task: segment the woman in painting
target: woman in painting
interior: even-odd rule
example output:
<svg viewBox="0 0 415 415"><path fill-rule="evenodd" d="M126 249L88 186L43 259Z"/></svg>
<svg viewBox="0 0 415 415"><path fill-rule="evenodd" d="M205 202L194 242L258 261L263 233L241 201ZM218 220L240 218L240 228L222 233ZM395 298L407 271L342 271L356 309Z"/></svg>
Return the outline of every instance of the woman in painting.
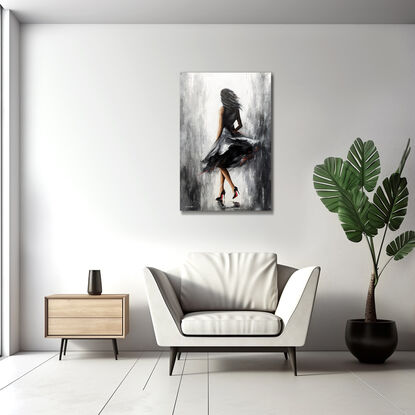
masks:
<svg viewBox="0 0 415 415"><path fill-rule="evenodd" d="M234 185L230 175L228 169L242 166L245 162L253 157L254 153L259 147L259 141L245 136L239 131L242 127L242 123L240 115L241 105L238 97L232 90L225 88L220 93L222 105L219 111L219 125L215 142L212 148L205 158L202 160L203 172L210 172L217 168L219 169L220 177L220 182L219 195L216 199L223 208L224 204L224 198L225 194L224 185L226 179L233 190L233 199L239 196L239 192L238 187ZM235 122L238 122L235 128Z"/></svg>

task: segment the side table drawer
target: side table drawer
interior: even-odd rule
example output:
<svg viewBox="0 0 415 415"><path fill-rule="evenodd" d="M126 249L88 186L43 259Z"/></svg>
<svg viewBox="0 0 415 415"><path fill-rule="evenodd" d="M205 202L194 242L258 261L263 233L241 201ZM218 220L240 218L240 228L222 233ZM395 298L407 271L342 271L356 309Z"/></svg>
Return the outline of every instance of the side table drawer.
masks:
<svg viewBox="0 0 415 415"><path fill-rule="evenodd" d="M48 299L48 317L119 317L119 318L123 317L123 308L122 299Z"/></svg>
<svg viewBox="0 0 415 415"><path fill-rule="evenodd" d="M47 335L52 336L93 336L123 336L123 318L73 318L67 317L61 318L49 317L48 320Z"/></svg>

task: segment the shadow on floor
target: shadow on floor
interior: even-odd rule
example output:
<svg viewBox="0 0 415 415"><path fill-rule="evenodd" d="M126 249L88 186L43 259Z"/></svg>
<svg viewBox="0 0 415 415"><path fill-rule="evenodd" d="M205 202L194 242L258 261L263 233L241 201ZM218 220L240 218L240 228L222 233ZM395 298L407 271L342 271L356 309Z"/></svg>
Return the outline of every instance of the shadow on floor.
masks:
<svg viewBox="0 0 415 415"><path fill-rule="evenodd" d="M415 353L407 352L397 352L388 360L383 364L365 364L358 362L349 352L299 352L297 354L298 376L309 376L342 374L352 372L356 373L375 372L386 372L410 370L415 370ZM209 373L236 372L271 372L292 373L290 362L285 360L282 354L278 353L265 353L259 354L253 353L217 354L213 353L209 355ZM192 355L188 360L197 360L198 356ZM184 373L184 375L197 374L196 373ZM200 359L205 360L206 356L201 356Z"/></svg>

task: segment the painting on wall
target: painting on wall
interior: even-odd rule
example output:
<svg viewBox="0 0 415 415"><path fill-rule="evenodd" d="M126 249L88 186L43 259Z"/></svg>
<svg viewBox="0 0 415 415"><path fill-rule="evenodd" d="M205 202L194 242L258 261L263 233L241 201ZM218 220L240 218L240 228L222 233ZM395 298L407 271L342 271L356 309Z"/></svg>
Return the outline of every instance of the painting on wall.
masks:
<svg viewBox="0 0 415 415"><path fill-rule="evenodd" d="M272 98L271 73L182 73L180 81L181 102L180 137L180 210L185 211L263 211L272 209L272 190L271 179L272 169L271 136Z"/></svg>

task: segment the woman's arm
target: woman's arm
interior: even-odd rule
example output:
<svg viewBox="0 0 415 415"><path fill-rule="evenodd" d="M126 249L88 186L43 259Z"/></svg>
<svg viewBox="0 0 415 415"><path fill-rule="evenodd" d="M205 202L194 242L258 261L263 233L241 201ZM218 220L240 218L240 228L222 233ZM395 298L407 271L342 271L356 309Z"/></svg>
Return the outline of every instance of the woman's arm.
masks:
<svg viewBox="0 0 415 415"><path fill-rule="evenodd" d="M223 119L224 107L221 107L219 111L219 122L217 136L216 141L218 140L222 133L223 129Z"/></svg>
<svg viewBox="0 0 415 415"><path fill-rule="evenodd" d="M236 132L241 129L243 125L241 119L239 110L237 111L236 120L238 124L236 128L234 128L234 132Z"/></svg>

